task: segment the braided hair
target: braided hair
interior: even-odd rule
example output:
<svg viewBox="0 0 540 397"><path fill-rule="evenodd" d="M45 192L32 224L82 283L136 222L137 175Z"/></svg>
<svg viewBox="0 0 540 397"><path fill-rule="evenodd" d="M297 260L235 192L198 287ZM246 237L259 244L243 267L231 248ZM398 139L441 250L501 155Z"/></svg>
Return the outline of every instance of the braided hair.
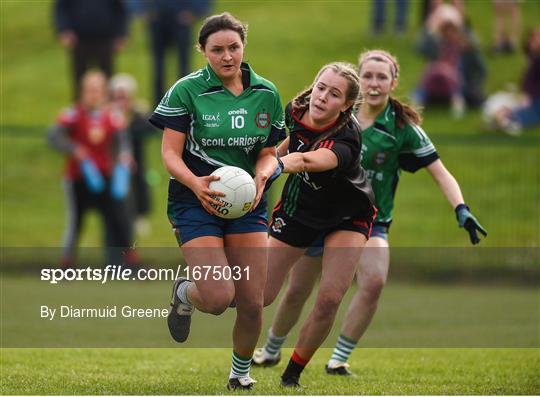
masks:
<svg viewBox="0 0 540 397"><path fill-rule="evenodd" d="M352 105L338 116L338 120L333 126L310 145L310 150L315 150L320 142L334 135L347 125L353 116L353 111L361 103L360 88L360 80L358 74L354 65L346 62L333 62L322 67L316 76L311 86L298 94L292 101L292 111L296 114L301 115L308 110L312 92L314 86L324 72L328 69L332 70L341 77L345 78L347 82L346 101L353 101Z"/></svg>
<svg viewBox="0 0 540 397"><path fill-rule="evenodd" d="M396 124L398 128L403 128L408 124L416 124L418 125L422 123L422 117L416 109L409 105L402 102L395 98L391 97L390 96L389 101L393 108L396 118ZM399 65L396 58L387 51L376 49L378 50L371 50L361 53L359 57L358 68L360 74L364 63L369 60L373 60L389 64L391 73L394 80L398 79L400 70Z"/></svg>

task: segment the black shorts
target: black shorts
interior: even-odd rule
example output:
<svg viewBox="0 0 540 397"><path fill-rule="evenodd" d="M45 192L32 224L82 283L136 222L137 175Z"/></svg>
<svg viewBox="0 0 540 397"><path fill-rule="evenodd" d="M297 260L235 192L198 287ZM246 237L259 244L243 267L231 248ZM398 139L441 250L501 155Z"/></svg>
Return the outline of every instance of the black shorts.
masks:
<svg viewBox="0 0 540 397"><path fill-rule="evenodd" d="M269 229L269 234L273 237L289 245L296 247L309 247L317 240L324 240L325 237L335 231L344 230L356 232L363 234L368 240L370 236L373 219L371 216L368 218L353 218L342 221L340 224L326 229L316 229L306 225L290 217L278 206L274 211Z"/></svg>

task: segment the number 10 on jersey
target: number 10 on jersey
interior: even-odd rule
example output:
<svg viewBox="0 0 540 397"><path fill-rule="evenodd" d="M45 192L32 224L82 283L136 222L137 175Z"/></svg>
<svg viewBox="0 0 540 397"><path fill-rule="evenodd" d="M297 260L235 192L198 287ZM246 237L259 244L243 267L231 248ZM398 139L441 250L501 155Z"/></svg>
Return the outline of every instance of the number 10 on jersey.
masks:
<svg viewBox="0 0 540 397"><path fill-rule="evenodd" d="M244 127L245 121L244 116L240 115L234 115L232 116L231 117L231 125L232 129L240 129Z"/></svg>

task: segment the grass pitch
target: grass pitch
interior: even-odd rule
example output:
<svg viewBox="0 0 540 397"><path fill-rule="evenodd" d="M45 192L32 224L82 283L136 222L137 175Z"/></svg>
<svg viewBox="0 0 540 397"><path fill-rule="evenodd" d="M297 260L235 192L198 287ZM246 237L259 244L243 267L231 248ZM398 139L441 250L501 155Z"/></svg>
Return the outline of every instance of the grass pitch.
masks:
<svg viewBox="0 0 540 397"><path fill-rule="evenodd" d="M500 394L514 395L523 394L539 394L540 382L537 375L540 370L540 354L538 349L364 349L355 351L350 362L356 376L342 377L325 375L323 367L332 349L323 349L317 353L305 371L301 380L303 387L297 390L284 389L279 386L279 378L290 353L288 348L281 363L276 367L268 369L253 368L251 375L258 381L252 394L347 395L408 394L449 395L479 394L483 395ZM225 387L230 366L231 351L227 349L3 349L2 354L2 394L118 395L131 394L135 395L230 394Z"/></svg>
<svg viewBox="0 0 540 397"><path fill-rule="evenodd" d="M254 368L251 374L258 382L253 394L357 395L362 394L457 394L506 394L540 394L540 383L537 375L540 371L538 291L530 288L444 285L391 283L384 290L378 315L349 362L356 377L330 377L324 373L324 365L331 354L331 348L320 349L302 376L302 390L283 390L279 385L279 378L291 354L291 348L284 349L282 362L276 368L266 369ZM53 321L39 319L39 304L65 303L77 304L74 294L91 299L94 305L111 302L115 294L133 305L166 304L168 297L168 283L138 285L131 283L102 286L99 294L93 294L90 283L64 285L52 296L44 282L2 278L7 295L2 296L3 347L11 340L10 346L93 346L155 346L160 348L5 348L0 350L1 394L48 395L113 395L136 394L153 395L192 394L216 395L229 393L225 388L231 360L230 338L234 313L231 309L218 318L195 313L188 346L196 341L198 348L175 347L167 333L164 319L115 323L110 320L77 321L73 320ZM333 329L324 346L330 347L337 337L344 309L353 289L351 289L343 304ZM259 345L261 345L276 305L271 305L264 313L265 324ZM293 346L298 330L296 326L285 345ZM463 346L484 346L484 348L463 348ZM27 301L26 296L37 297L34 301ZM27 344L16 344L19 337ZM59 343L50 342L53 335Z"/></svg>
<svg viewBox="0 0 540 397"><path fill-rule="evenodd" d="M431 330L426 322L444 328L437 336L447 342L460 330L448 317L447 307L459 297L463 310L462 325L482 323L473 308L484 307L510 316L497 326L484 323L480 333L487 341L504 331L515 338L527 323L536 348L522 349L358 349L350 360L356 378L327 377L322 370L331 349L319 350L302 377L303 390L282 390L278 385L285 362L272 369L253 369L252 374L258 381L254 394L444 394L540 394L540 357L538 324L522 311L524 302L539 304L538 292L493 290L481 307L473 303L467 289L445 291L443 307L434 318L431 311L416 311L417 321L399 322L406 329L396 326L395 315L409 316L402 308L413 299L434 304L415 293L404 298L403 290L387 286L380 309L365 341L385 339L390 331L402 338ZM59 181L62 159L45 146L44 130L61 108L69 103L69 62L51 30L51 1L4 1L0 3L2 101L0 123L2 214L0 240L3 247L58 246L63 227L64 205ZM246 58L260 74L276 82L285 103L309 83L321 64L336 60L356 61L357 54L365 48L382 47L398 55L403 71L397 96L406 97L417 81L424 62L413 52L413 41L418 28L419 2L411 2L411 24L404 38L388 34L375 38L369 35L370 3L366 1L302 1L292 2L216 1L214 12L229 11L251 24ZM230 365L230 348L174 349L22 349L0 349L0 394L122 395L127 394L228 394L225 385ZM537 247L539 243L539 128L534 129L518 140L482 131L481 114L474 110L458 121L450 120L446 110L427 109L424 126L452 172L460 182L467 200L491 235L482 246L501 247ZM454 215L426 173L413 176L405 175L398 191L392 246L468 246L465 234L455 226ZM137 241L138 246L174 246L165 214L166 178L159 156L159 135L148 147L148 166L154 173L153 194L155 206L150 219L154 233ZM151 67L144 24L141 20L134 22L128 48L118 58L117 70L133 74L140 83L140 97L150 98ZM507 57L487 57L489 72L487 90L489 94L504 88L508 82L517 83L526 61L520 53ZM492 33L492 3L472 0L465 7L485 49L489 46ZM92 217L80 242L85 246L95 246L101 243L99 222ZM523 28L537 25L540 2L523 2ZM168 63L169 84L176 79L172 56ZM3 300L8 307L26 301L27 293L19 299ZM230 334L218 319L211 319L217 331ZM205 61L195 54L192 67L200 67ZM38 300L45 300L33 284L31 291ZM2 309L2 327L7 326L6 311ZM39 336L42 326L28 329Z"/></svg>

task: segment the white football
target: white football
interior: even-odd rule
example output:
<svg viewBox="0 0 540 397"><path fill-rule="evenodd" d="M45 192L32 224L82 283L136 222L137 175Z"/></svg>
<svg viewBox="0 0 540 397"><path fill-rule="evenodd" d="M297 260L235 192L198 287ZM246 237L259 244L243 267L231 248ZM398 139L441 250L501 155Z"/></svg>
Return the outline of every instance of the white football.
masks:
<svg viewBox="0 0 540 397"><path fill-rule="evenodd" d="M213 197L218 201L222 202L224 206L213 206L218 212L220 217L227 219L233 219L238 218L246 214L251 209L256 193L256 187L253 178L244 170L240 168L232 166L225 166L215 170L211 175L215 175L220 177L218 181L213 181L208 185L212 190L224 193L225 197Z"/></svg>

